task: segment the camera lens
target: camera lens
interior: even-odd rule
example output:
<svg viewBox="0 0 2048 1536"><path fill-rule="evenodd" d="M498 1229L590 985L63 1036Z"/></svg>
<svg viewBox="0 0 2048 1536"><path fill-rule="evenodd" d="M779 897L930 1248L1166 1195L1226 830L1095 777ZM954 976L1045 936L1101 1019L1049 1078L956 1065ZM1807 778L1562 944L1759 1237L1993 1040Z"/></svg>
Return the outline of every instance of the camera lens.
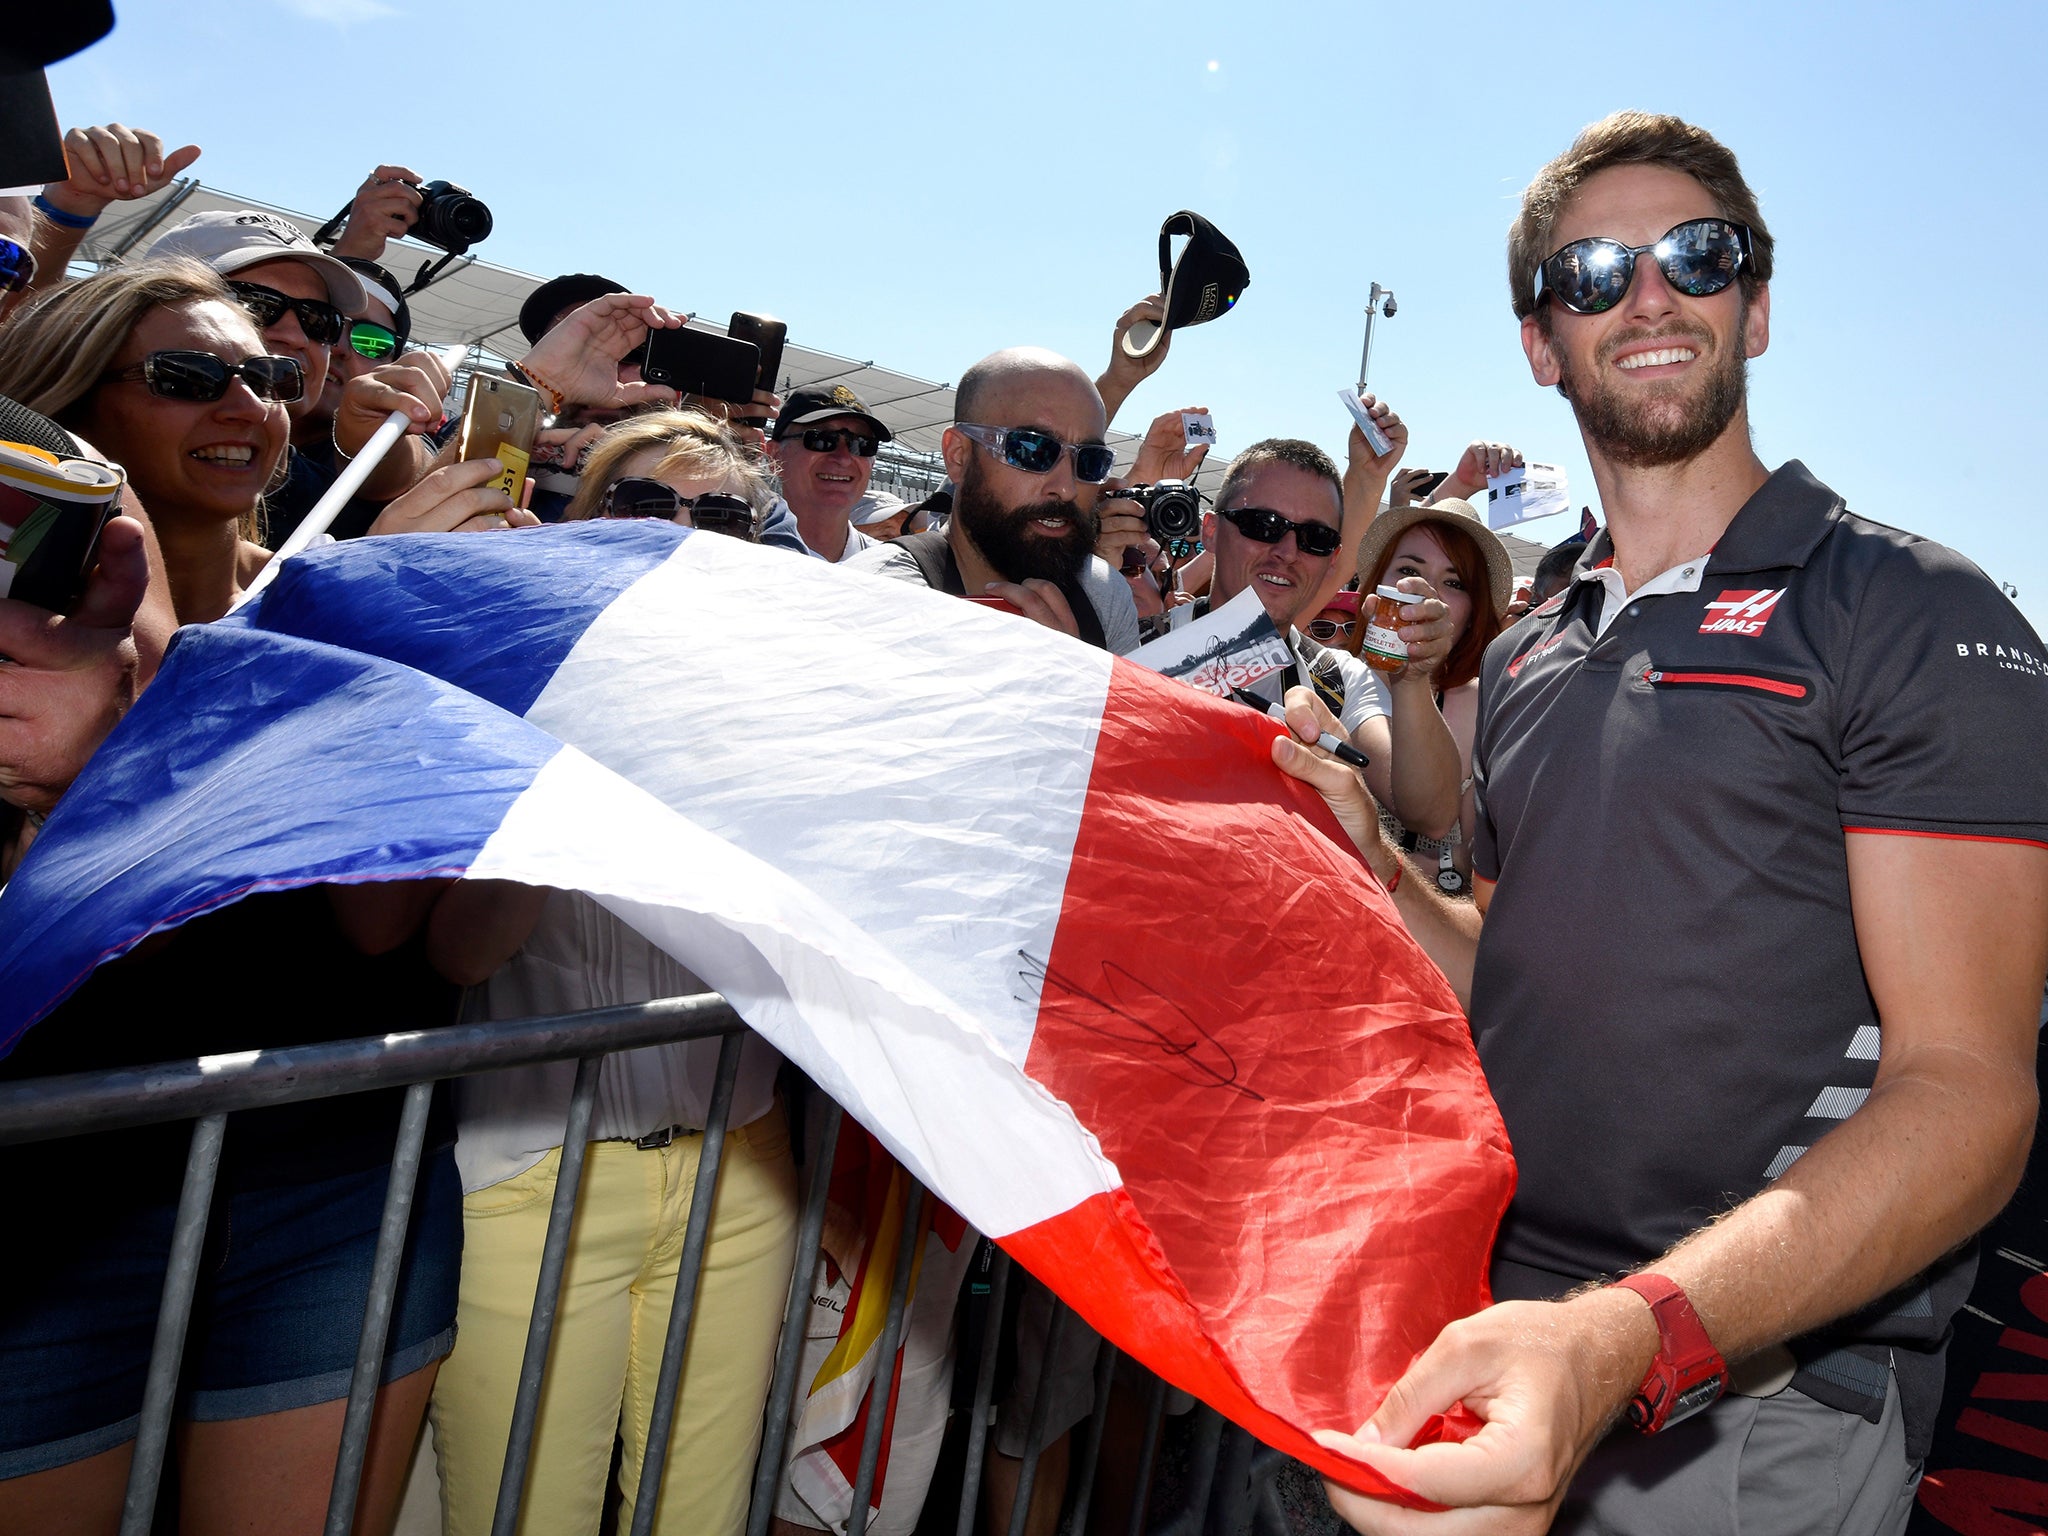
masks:
<svg viewBox="0 0 2048 1536"><path fill-rule="evenodd" d="M486 205L463 188L447 181L439 180L425 184L421 189L423 199L412 234L422 241L453 254L462 254L472 245L488 237L493 227L492 215Z"/></svg>
<svg viewBox="0 0 2048 1536"><path fill-rule="evenodd" d="M1200 525L1200 499L1193 486L1181 481L1160 481L1152 487L1146 501L1147 528L1155 540L1164 545L1176 540L1190 540L1198 536Z"/></svg>

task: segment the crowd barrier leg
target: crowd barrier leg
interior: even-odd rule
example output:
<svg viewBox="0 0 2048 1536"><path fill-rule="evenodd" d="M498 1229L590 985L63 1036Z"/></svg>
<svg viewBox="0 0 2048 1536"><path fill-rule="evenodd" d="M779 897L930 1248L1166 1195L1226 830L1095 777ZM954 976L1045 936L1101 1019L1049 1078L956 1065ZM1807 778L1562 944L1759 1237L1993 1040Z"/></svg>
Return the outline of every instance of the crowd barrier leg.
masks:
<svg viewBox="0 0 2048 1536"><path fill-rule="evenodd" d="M365 1316L348 1397L325 1525L326 1536L351 1535L399 1276L410 1221L434 1086L433 1081L412 1084L406 1090L371 1276Z"/></svg>
<svg viewBox="0 0 2048 1536"><path fill-rule="evenodd" d="M1039 1464L1045 1444L1053 1396L1051 1372L1073 1311L1065 1303L1056 1300L1049 1325L1043 1361L1028 1423L1026 1441L1007 1528L1008 1536L1023 1536Z"/></svg>
<svg viewBox="0 0 2048 1536"><path fill-rule="evenodd" d="M661 1489L670 1436L715 1200L727 1125L741 1053L742 1035L730 1032L721 1042L713 1093L701 1139L699 1157L662 1358L650 1413L649 1433L630 1528L631 1536L651 1536Z"/></svg>
<svg viewBox="0 0 2048 1536"><path fill-rule="evenodd" d="M1002 1323L1013 1260L999 1248L995 1252L987 1316L989 1320L983 1338L967 1444L956 1536L973 1536L980 1483L982 1478L994 1381L1002 1340Z"/></svg>
<svg viewBox="0 0 2048 1536"><path fill-rule="evenodd" d="M226 1114L209 1114L195 1122L176 1216L120 1526L121 1536L148 1536L153 1526L163 1463L168 1444L186 1336L224 1136Z"/></svg>
<svg viewBox="0 0 2048 1536"><path fill-rule="evenodd" d="M1164 1425L1167 1385L1163 1378L1151 1374L1145 1398L1143 1433L1134 1483L1134 1497L1125 1536L1142 1536L1148 1511L1151 1475Z"/></svg>
<svg viewBox="0 0 2048 1536"><path fill-rule="evenodd" d="M766 1536L779 1485L812 1296L813 1277L821 1240L832 1169L844 1113L838 1102L827 1099L820 1120L820 1130L798 1235L794 1268L766 1407L761 1450L757 1460L749 1508L747 1536Z"/></svg>
<svg viewBox="0 0 2048 1536"><path fill-rule="evenodd" d="M900 1364L898 1353L915 1256L922 1236L920 1229L925 1193L924 1186L905 1172L908 1186L901 1233L894 1261L890 1302L878 1348L877 1369L868 1393L868 1413L848 1521L849 1536L857 1529L864 1534L869 1524L867 1513L874 1482L888 1406Z"/></svg>
<svg viewBox="0 0 2048 1536"><path fill-rule="evenodd" d="M1101 1445L1106 1425L1110 1393L1120 1352L1105 1340L1099 1344L1093 1407L1087 1436L1073 1481L1074 1505L1069 1527L1076 1533L1084 1533L1099 1466Z"/></svg>
<svg viewBox="0 0 2048 1536"><path fill-rule="evenodd" d="M603 1055L581 1057L573 1089L532 1312L490 1536L513 1536L518 1523L554 1321L559 1299L571 1226L575 1212Z"/></svg>

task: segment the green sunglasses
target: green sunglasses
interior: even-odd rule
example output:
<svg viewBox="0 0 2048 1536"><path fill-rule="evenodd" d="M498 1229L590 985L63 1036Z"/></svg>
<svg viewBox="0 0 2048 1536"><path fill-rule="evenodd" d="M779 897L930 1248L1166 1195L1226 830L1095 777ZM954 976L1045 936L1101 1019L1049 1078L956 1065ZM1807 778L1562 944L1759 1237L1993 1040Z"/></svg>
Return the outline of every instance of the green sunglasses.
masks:
<svg viewBox="0 0 2048 1536"><path fill-rule="evenodd" d="M396 334L390 329L373 321L361 320L350 323L346 338L348 345L359 355L373 362L381 363L392 359L402 351L407 339Z"/></svg>

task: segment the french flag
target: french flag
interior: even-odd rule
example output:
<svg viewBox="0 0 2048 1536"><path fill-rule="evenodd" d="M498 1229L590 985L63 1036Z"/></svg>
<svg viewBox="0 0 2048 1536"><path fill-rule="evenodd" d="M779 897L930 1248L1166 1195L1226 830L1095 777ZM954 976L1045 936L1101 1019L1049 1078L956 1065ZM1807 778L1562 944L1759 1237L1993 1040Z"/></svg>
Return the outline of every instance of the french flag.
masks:
<svg viewBox="0 0 2048 1536"><path fill-rule="evenodd" d="M0 900L0 1049L8 1049L97 966L154 933L252 893L318 883L463 876L584 890L702 976L939 1196L1050 1286L1107 1339L1272 1444L1364 1490L1407 1496L1309 1439L1315 1429L1353 1430L1445 1323L1485 1305L1487 1256L1515 1174L1459 1005L1314 795L1272 767L1273 722L1020 619L906 584L638 520L519 532L356 540L301 556L233 619L182 631L157 678L55 812Z"/></svg>

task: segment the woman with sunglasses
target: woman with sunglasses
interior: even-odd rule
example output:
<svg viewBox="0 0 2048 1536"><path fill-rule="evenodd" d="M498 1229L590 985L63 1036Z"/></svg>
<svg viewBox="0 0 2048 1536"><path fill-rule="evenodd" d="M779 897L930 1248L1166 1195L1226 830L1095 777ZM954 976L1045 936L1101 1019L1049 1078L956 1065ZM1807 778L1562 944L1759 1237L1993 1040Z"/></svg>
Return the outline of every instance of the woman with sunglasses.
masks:
<svg viewBox="0 0 2048 1536"><path fill-rule="evenodd" d="M179 1403L183 1531L317 1532L322 1522L394 1145L400 1094L388 1090L231 1116ZM217 274L194 262L147 262L102 273L49 295L0 333L0 390L53 417L126 470L159 537L177 618L187 623L217 619L269 555L251 540L261 495L286 441L285 405L304 385L297 360L273 356ZM117 1526L190 1127L171 1124L8 1150L0 1163L32 1262L0 1274L0 1531L110 1533ZM430 968L423 935L436 887L314 888L253 897L194 919L100 968L0 1066L0 1076L24 1077L351 1037L375 1028L431 1028L454 1021L457 991ZM369 1450L357 1532L388 1531L438 1362L451 1346L462 1226L450 1112L435 1106Z"/></svg>
<svg viewBox="0 0 2048 1536"><path fill-rule="evenodd" d="M1387 509L1368 525L1359 545L1358 566L1360 591L1370 591L1406 577L1420 577L1448 608L1454 639L1434 675L1436 702L1457 745L1461 763L1459 822L1443 840L1424 839L1391 820L1387 826L1402 846L1437 861L1438 886L1450 894L1469 894L1475 807L1471 765L1477 714L1478 672L1486 647L1501 631L1513 584L1512 565L1505 547L1466 501L1454 499ZM1355 628L1347 647L1356 654L1362 634Z"/></svg>
<svg viewBox="0 0 2048 1536"><path fill-rule="evenodd" d="M663 410L635 417L609 428L584 456L579 487L565 512L564 521L604 518L651 517L759 541L763 513L773 496L764 477L725 424L692 410Z"/></svg>

